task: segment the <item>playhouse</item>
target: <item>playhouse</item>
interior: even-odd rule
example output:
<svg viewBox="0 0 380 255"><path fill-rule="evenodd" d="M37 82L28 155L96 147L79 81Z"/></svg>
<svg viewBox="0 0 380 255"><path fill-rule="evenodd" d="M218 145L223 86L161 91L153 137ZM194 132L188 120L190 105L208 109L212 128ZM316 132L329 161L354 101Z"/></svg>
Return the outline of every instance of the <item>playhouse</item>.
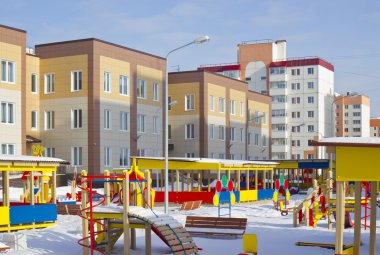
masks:
<svg viewBox="0 0 380 255"><path fill-rule="evenodd" d="M3 198L0 204L0 232L36 228L41 228L53 225L57 218L56 193L56 175L57 167L62 164L68 164L64 160L53 158L29 156L16 156L0 155L0 171L2 175L2 180ZM24 189L24 193L21 196L20 201L10 201L9 190L10 172L19 173L26 184Z"/></svg>

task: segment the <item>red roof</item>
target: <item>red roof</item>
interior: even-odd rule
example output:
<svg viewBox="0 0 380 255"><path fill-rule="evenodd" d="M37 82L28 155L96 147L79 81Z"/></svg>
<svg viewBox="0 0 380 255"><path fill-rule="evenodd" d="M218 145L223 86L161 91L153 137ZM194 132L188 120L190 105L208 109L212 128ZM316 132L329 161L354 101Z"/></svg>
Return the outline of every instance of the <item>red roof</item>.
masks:
<svg viewBox="0 0 380 255"><path fill-rule="evenodd" d="M216 72L230 71L235 70L240 70L240 66L239 64L235 64L233 65L228 65L214 66L210 66L198 67L197 70L199 71L203 70L215 73Z"/></svg>
<svg viewBox="0 0 380 255"><path fill-rule="evenodd" d="M331 71L334 71L334 66L330 63L320 58L312 58L308 59L304 59L290 60L283 61L273 62L268 66L271 67L279 67L283 66L288 67L305 66L318 65L322 66Z"/></svg>

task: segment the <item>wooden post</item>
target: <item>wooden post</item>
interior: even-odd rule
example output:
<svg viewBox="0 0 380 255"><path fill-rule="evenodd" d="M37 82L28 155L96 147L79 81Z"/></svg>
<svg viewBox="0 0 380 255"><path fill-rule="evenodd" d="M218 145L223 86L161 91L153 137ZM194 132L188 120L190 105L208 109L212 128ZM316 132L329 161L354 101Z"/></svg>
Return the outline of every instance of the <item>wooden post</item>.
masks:
<svg viewBox="0 0 380 255"><path fill-rule="evenodd" d="M217 171L217 179L220 180L221 178L221 173L219 169Z"/></svg>
<svg viewBox="0 0 380 255"><path fill-rule="evenodd" d="M137 249L136 248L136 230L135 228L131 228L130 231L131 237L131 241L130 248L133 250Z"/></svg>
<svg viewBox="0 0 380 255"><path fill-rule="evenodd" d="M237 190L240 191L240 180L241 182L240 177L240 172L238 169L237 174Z"/></svg>
<svg viewBox="0 0 380 255"><path fill-rule="evenodd" d="M151 228L149 224L145 224L145 243L146 255L151 255Z"/></svg>
<svg viewBox="0 0 380 255"><path fill-rule="evenodd" d="M250 184L249 170L246 170L246 190L249 190L250 186L249 188Z"/></svg>
<svg viewBox="0 0 380 255"><path fill-rule="evenodd" d="M208 184L208 192L212 191L211 190L210 184L211 176L211 170L208 170L208 174L207 178Z"/></svg>
<svg viewBox="0 0 380 255"><path fill-rule="evenodd" d="M356 180L355 185L355 208L354 235L354 254L356 255L360 255L360 251L361 231L361 185L362 183Z"/></svg>
<svg viewBox="0 0 380 255"><path fill-rule="evenodd" d="M231 178L231 170L226 170L227 172L227 177L229 181Z"/></svg>
<svg viewBox="0 0 380 255"><path fill-rule="evenodd" d="M182 177L181 190L182 192L185 191L185 172L182 172Z"/></svg>
<svg viewBox="0 0 380 255"><path fill-rule="evenodd" d="M81 173L81 180L83 189L81 192L81 199L82 203L81 204L82 209L87 208L87 193L85 189L87 188L87 182L83 182L86 180L87 173L84 169ZM82 220L82 237L85 238L89 236L88 233L89 226L88 225L88 220L84 218ZM89 244L89 239L84 239L83 242L84 245L83 248L83 255L88 255L89 253L89 251L87 247L84 247L84 246L88 246ZM86 212L88 210L84 210L83 212L82 210L82 216L87 217Z"/></svg>
<svg viewBox="0 0 380 255"><path fill-rule="evenodd" d="M180 190L180 183L179 185L180 181L179 170L176 170L176 191L179 192Z"/></svg>
<svg viewBox="0 0 380 255"><path fill-rule="evenodd" d="M3 206L10 206L9 191L9 171L3 171L2 175L3 179Z"/></svg>
<svg viewBox="0 0 380 255"><path fill-rule="evenodd" d="M202 189L202 177L201 170L198 170L198 191L200 192Z"/></svg>
<svg viewBox="0 0 380 255"><path fill-rule="evenodd" d="M45 198L44 182L44 177L43 172L42 174L39 178L39 182L40 196L40 201L38 202L42 203L45 203L44 196Z"/></svg>
<svg viewBox="0 0 380 255"><path fill-rule="evenodd" d="M371 184L371 200L370 204L371 208L370 217L370 234L369 255L375 255L376 253L376 216L377 208L376 203L377 203L376 199L377 189L377 183L376 181L372 181Z"/></svg>
<svg viewBox="0 0 380 255"><path fill-rule="evenodd" d="M267 171L263 171L262 174L263 172L262 183L262 187L263 189L267 189L266 176Z"/></svg>
<svg viewBox="0 0 380 255"><path fill-rule="evenodd" d="M187 191L191 191L191 187L190 183L191 181L190 172L188 172L187 175Z"/></svg>
<svg viewBox="0 0 380 255"><path fill-rule="evenodd" d="M147 186L146 200L147 204L146 204L145 208L147 208L151 207L151 175L149 170L145 170L145 178ZM143 195L143 190L142 193Z"/></svg>
<svg viewBox="0 0 380 255"><path fill-rule="evenodd" d="M193 191L194 185L194 171L191 171L190 176L191 176L190 180L191 180L190 186L191 184L191 190L189 191Z"/></svg>
<svg viewBox="0 0 380 255"><path fill-rule="evenodd" d="M111 199L110 192L110 181L109 183L110 179L108 178L106 178L104 184L105 201L105 205L108 206L110 205L110 197ZM104 176L108 176L110 175L110 171L109 170L105 170L104 172Z"/></svg>
<svg viewBox="0 0 380 255"><path fill-rule="evenodd" d="M52 196L52 200L53 204L56 204L57 202L57 197L56 199L57 191L56 193L57 185L57 173L58 172L54 171L52 173L52 180L53 178L52 183L53 181L52 186L51 192Z"/></svg>
<svg viewBox="0 0 380 255"><path fill-rule="evenodd" d="M270 188L273 189L274 189L274 171L276 170L272 170L271 173Z"/></svg>
<svg viewBox="0 0 380 255"><path fill-rule="evenodd" d="M327 192L326 201L329 207L328 209L329 209L327 217L328 219L328 229L331 230L332 228L332 216L330 200L332 196L333 183L332 176L332 170L329 170L327 173Z"/></svg>
<svg viewBox="0 0 380 255"><path fill-rule="evenodd" d="M128 215L129 211L129 175L127 170L123 170L123 174L125 177L123 181L123 222L124 242L124 255L130 255L130 240L129 221Z"/></svg>
<svg viewBox="0 0 380 255"><path fill-rule="evenodd" d="M34 173L35 172L31 171L29 173L29 178L30 194L29 198L30 200L30 205L34 205L35 203L34 186Z"/></svg>
<svg viewBox="0 0 380 255"><path fill-rule="evenodd" d="M293 227L297 227L298 223L297 225L297 218L298 216L297 211L297 207L293 207Z"/></svg>
<svg viewBox="0 0 380 255"><path fill-rule="evenodd" d="M258 190L258 175L259 171L256 170L255 173L255 190Z"/></svg>
<svg viewBox="0 0 380 255"><path fill-rule="evenodd" d="M345 199L344 182L340 181L337 181L336 184L336 222L335 253L338 254L342 254L343 252L343 239L344 223L345 203L344 205Z"/></svg>

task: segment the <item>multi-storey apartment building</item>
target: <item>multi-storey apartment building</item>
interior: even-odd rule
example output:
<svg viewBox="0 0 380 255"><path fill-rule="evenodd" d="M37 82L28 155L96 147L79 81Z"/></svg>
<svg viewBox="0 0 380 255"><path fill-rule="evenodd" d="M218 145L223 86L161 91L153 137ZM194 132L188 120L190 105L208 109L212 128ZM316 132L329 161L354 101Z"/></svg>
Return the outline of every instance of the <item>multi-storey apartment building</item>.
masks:
<svg viewBox="0 0 380 255"><path fill-rule="evenodd" d="M335 108L335 136L348 137L370 137L370 101L369 97L362 95L350 95L348 92L347 95L336 95L334 100Z"/></svg>
<svg viewBox="0 0 380 255"><path fill-rule="evenodd" d="M105 169L129 166L129 155L161 156L163 149L163 118L165 101L163 97L166 63L163 58L97 39L87 39L36 45L35 52L26 48L26 32L18 29L0 26L0 48L1 74L0 89L1 115L0 132L1 154L30 154L32 143L41 143L45 148L45 155L63 158L70 161L72 166L89 170L90 173L97 173Z"/></svg>
<svg viewBox="0 0 380 255"><path fill-rule="evenodd" d="M334 95L334 69L333 65L318 57L291 59L286 58L286 40L268 41L246 42L238 45L238 63L233 65L223 65L203 66L198 69L222 73L233 68L238 77L248 83L249 90L272 96L272 137L271 141L272 149L271 159L308 158L320 158L325 156L324 152L316 150L308 145L309 140L323 136L329 136L333 134L332 114Z"/></svg>
<svg viewBox="0 0 380 255"><path fill-rule="evenodd" d="M270 97L249 91L247 83L234 79L202 70L196 71L169 73L169 152L170 156L187 157L204 157L230 159L269 159L270 151Z"/></svg>
<svg viewBox="0 0 380 255"><path fill-rule="evenodd" d="M1 106L0 111L1 120L0 125L0 154L18 154L25 153L26 149L25 142L25 123L22 118L25 113L25 78L24 80L26 69L26 32L18 29L0 25L0 102Z"/></svg>
<svg viewBox="0 0 380 255"><path fill-rule="evenodd" d="M370 119L370 136L373 137L380 137L380 118L374 118Z"/></svg>

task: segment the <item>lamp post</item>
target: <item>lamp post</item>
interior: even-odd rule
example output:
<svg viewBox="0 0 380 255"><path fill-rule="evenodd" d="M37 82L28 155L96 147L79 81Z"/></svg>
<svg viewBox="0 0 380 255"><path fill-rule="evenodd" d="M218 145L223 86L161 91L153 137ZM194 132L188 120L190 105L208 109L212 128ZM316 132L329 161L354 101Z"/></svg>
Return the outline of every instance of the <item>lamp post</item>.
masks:
<svg viewBox="0 0 380 255"><path fill-rule="evenodd" d="M166 104L165 109L165 130L164 143L165 141L164 156L165 160L164 161L164 198L165 203L164 208L165 213L168 214L168 207L169 202L168 191L168 124L169 126L168 119L168 104L167 106L168 100L168 58L170 54L178 50L193 44L201 44L209 41L210 40L209 36L205 35L195 39L195 40L172 50L167 53L166 58L166 71L165 92L165 100Z"/></svg>
<svg viewBox="0 0 380 255"><path fill-rule="evenodd" d="M292 159L292 135L293 131L291 128L290 133L290 159ZM297 128L300 127L305 126L305 123L302 123L296 126L293 126Z"/></svg>

